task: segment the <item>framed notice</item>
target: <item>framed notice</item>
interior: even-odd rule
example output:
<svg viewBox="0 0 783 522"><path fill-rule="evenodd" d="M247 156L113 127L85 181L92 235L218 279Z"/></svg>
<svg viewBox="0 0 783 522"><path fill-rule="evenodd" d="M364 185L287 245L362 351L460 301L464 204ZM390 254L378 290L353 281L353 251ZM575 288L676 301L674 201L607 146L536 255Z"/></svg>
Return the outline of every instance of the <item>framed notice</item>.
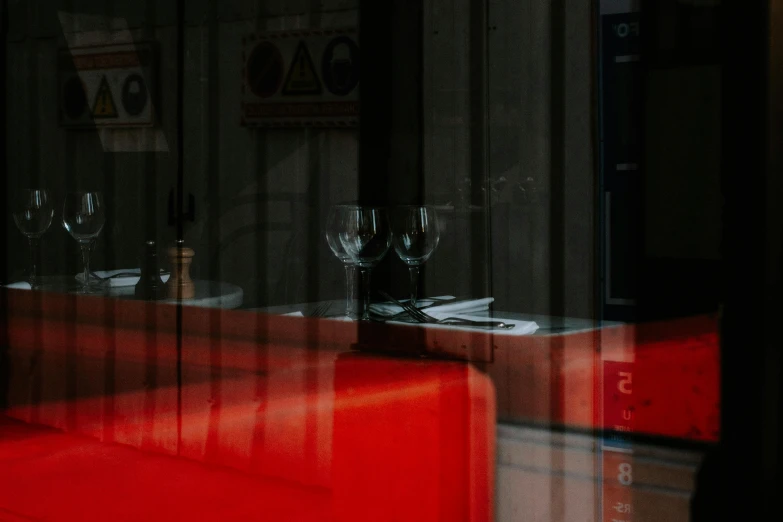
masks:
<svg viewBox="0 0 783 522"><path fill-rule="evenodd" d="M150 44L123 44L117 45L72 48L61 51L59 57L59 88L60 124L65 127L151 127L155 122L153 99L155 76L155 58L154 47Z"/></svg>
<svg viewBox="0 0 783 522"><path fill-rule="evenodd" d="M291 31L258 34L243 38L242 105L242 124L248 126L285 127L298 126L350 126L358 124L359 106L359 46L356 30L324 30L320 31Z"/></svg>

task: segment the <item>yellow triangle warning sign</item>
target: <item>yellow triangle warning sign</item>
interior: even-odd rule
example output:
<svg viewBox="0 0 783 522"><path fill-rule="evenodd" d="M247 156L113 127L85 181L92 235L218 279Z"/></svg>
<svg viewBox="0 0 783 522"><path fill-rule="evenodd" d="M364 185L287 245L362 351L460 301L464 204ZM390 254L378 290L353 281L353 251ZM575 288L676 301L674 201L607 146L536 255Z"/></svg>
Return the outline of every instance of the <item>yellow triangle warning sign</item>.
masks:
<svg viewBox="0 0 783 522"><path fill-rule="evenodd" d="M298 46L293 59L292 64L285 81L282 94L290 96L305 95L318 95L322 93L322 86L308 50L304 42L305 41L301 41Z"/></svg>
<svg viewBox="0 0 783 522"><path fill-rule="evenodd" d="M94 105L93 104L92 114L94 118L117 118L118 115L116 107L106 76L103 76L99 87Z"/></svg>

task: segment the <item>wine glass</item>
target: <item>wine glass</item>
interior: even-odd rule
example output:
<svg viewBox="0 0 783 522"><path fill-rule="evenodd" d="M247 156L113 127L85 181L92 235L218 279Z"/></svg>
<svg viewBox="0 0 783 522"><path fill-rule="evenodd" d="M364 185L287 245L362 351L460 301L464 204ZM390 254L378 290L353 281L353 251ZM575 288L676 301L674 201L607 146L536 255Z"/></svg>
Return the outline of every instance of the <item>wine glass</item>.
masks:
<svg viewBox="0 0 783 522"><path fill-rule="evenodd" d="M434 208L425 206L401 206L394 209L392 215L392 229L394 236L394 244L395 250L402 261L408 266L410 274L410 304L415 307L418 291L418 283L420 267L428 260L438 245L440 236L437 214Z"/></svg>
<svg viewBox="0 0 783 522"><path fill-rule="evenodd" d="M339 233L340 242L346 252L361 272L363 288L363 307L361 319L369 320L370 288L370 276L372 268L385 256L391 245L391 230L389 224L388 215L385 209L376 207L349 206L345 211L345 217Z"/></svg>
<svg viewBox="0 0 783 522"><path fill-rule="evenodd" d="M80 191L69 193L66 197L63 209L63 226L80 245L84 267L82 290L86 293L92 293L102 291L101 285L103 281L92 276L90 269L90 257L92 248L104 225L105 219L102 195L98 192L86 192Z"/></svg>
<svg viewBox="0 0 783 522"><path fill-rule="evenodd" d="M356 264L351 257L345 250L340 241L339 234L344 228L347 216L353 206L347 205L335 205L331 209L327 224L326 237L327 242L334 255L344 264L345 273L346 295L346 316L354 318L357 316L354 301L355 290L354 286L356 268Z"/></svg>
<svg viewBox="0 0 783 522"><path fill-rule="evenodd" d="M20 192L16 197L13 203L13 217L17 227L28 239L30 247L30 267L29 282L32 288L37 284L37 268L36 257L38 250L40 238L50 226L54 215L53 203L49 194L46 190L27 189Z"/></svg>

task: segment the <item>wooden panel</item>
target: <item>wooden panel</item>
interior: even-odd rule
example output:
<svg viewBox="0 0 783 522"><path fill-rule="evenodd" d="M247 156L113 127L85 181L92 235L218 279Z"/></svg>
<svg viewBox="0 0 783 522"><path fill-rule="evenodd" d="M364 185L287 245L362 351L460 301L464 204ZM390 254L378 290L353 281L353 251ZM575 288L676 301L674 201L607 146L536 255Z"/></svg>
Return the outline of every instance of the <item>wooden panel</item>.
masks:
<svg viewBox="0 0 783 522"><path fill-rule="evenodd" d="M589 4L569 6L561 23L566 27L562 76L552 69L551 57L555 43L550 33L553 15L549 3L534 1L512 2L489 0L489 65L488 91L490 180L493 184L492 263L493 291L500 309L550 314L552 291L565 294L565 313L570 316L589 317L593 316L593 289L594 235L593 218L595 175L593 171L592 110L592 24ZM565 142L552 144L552 88L555 81L563 81ZM563 184L564 200L554 209L549 202L551 183ZM564 180L552 178L552 153L563 156ZM553 212L562 213L563 238L552 238ZM552 255L563 255L564 268L563 282L552 270ZM565 249L562 253L550 252L552 241L561 242ZM534 198L530 195L535 187L539 194Z"/></svg>

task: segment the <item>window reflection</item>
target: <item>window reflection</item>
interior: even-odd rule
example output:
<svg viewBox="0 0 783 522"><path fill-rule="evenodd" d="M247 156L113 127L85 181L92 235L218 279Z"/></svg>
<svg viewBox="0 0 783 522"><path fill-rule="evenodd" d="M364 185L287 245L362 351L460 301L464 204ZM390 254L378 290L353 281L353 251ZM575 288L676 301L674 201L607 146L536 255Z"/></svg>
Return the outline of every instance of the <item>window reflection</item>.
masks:
<svg viewBox="0 0 783 522"><path fill-rule="evenodd" d="M101 2L5 2L6 204L0 419L0 512L24 518L74 518L81 508L91 517L334 520L687 520L703 457L721 442L719 277L720 185L721 64L715 59L715 2L673 13L658 7L650 12L709 36L703 55L685 38L648 21L637 2L567 2L466 0L278 2L274 1ZM55 494L49 503L37 500L44 485ZM85 497L100 485L100 499Z"/></svg>

